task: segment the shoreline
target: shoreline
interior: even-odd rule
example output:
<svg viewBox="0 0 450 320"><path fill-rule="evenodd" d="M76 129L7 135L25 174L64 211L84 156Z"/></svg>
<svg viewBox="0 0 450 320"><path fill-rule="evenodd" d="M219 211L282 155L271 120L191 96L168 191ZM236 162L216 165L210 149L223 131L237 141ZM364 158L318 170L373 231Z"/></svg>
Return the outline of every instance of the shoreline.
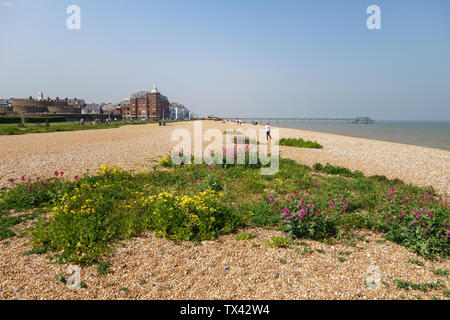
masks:
<svg viewBox="0 0 450 320"><path fill-rule="evenodd" d="M87 171L93 172L102 165L118 165L126 169L147 170L160 158L168 154L176 143L169 140L173 130L183 128L193 133L193 122L172 123L164 129L154 124L135 126L125 126L114 129L76 131L14 136L2 136L0 140L0 186L7 186L10 178L18 180L22 175L33 177L51 176L55 170L64 171L66 177L80 176ZM450 151L418 146L304 130L278 127L272 127L280 130L280 137L291 138L301 137L306 140L318 141L325 149L308 149L280 146L281 155L312 167L316 163L336 165L364 172L365 175L384 175L391 179L399 178L406 182L421 186L432 186L446 198L450 193ZM233 122L202 121L203 129L217 128L222 132L228 129L246 130L250 128L265 128L261 125L243 124L239 127Z"/></svg>
<svg viewBox="0 0 450 320"><path fill-rule="evenodd" d="M307 133L315 133L319 134L321 133L329 135L334 135L340 137L344 137L362 139L381 142L385 142L392 143L409 146L414 146L423 148L427 148L437 150L441 150L450 152L450 150L443 148L427 146L425 145L415 144L404 142L387 140L367 137L362 137L354 135L350 135L343 133L337 133L329 132L318 130L308 130L308 128L304 129L300 128L278 126L270 124L272 128L285 129L289 129L303 131ZM264 127L264 125L259 125L258 123L258 126L260 126ZM248 124L246 125L252 125L250 124L246 123Z"/></svg>

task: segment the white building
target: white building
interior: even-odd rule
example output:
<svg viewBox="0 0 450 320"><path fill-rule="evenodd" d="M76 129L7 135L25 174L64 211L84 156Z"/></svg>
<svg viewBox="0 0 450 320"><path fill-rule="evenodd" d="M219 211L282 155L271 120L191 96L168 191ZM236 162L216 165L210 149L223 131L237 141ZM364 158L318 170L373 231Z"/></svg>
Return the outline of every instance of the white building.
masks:
<svg viewBox="0 0 450 320"><path fill-rule="evenodd" d="M170 115L170 119L173 120L189 120L191 116L189 115L191 114L189 110L183 105L175 102L170 102L169 107Z"/></svg>

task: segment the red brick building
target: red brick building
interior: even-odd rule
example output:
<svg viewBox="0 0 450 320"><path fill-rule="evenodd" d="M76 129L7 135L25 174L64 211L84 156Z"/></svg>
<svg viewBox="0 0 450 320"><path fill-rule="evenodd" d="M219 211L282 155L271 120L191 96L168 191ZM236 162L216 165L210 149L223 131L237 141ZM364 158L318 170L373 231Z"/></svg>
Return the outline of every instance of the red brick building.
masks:
<svg viewBox="0 0 450 320"><path fill-rule="evenodd" d="M152 91L139 91L131 95L129 105L122 106L122 118L125 120L132 120L155 121L169 119L169 102L166 96L162 95L157 89L155 85Z"/></svg>

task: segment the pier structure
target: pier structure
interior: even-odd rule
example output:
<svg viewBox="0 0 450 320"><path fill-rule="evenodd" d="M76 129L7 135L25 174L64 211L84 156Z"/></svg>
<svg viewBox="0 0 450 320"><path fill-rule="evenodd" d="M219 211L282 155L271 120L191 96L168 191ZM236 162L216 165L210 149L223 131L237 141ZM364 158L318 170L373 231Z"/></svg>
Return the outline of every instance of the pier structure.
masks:
<svg viewBox="0 0 450 320"><path fill-rule="evenodd" d="M292 123L296 122L305 123L303 122L312 123L328 123L333 122L331 123L354 124L373 124L376 122L369 117L344 118L298 118L294 117L290 118L284 117L258 117L246 118L237 117L233 118L222 118L223 120L230 121L234 121L238 119L242 121L257 121L261 123L270 122L285 122L287 123L292 122Z"/></svg>

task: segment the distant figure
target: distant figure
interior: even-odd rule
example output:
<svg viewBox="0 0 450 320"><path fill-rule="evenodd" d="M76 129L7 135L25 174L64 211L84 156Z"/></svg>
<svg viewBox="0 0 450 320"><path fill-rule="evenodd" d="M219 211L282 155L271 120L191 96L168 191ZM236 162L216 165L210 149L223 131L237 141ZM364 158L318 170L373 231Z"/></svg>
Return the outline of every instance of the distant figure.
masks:
<svg viewBox="0 0 450 320"><path fill-rule="evenodd" d="M159 126L161 127L162 126L162 122L160 120L159 122Z"/></svg>
<svg viewBox="0 0 450 320"><path fill-rule="evenodd" d="M80 124L83 125L84 125L84 120L82 117L80 120Z"/></svg>
<svg viewBox="0 0 450 320"><path fill-rule="evenodd" d="M48 127L49 127L49 122L47 118L45 121L45 126Z"/></svg>
<svg viewBox="0 0 450 320"><path fill-rule="evenodd" d="M272 139L270 132L270 124L268 123L267 122L265 128L266 130L267 140L269 140L269 138Z"/></svg>

